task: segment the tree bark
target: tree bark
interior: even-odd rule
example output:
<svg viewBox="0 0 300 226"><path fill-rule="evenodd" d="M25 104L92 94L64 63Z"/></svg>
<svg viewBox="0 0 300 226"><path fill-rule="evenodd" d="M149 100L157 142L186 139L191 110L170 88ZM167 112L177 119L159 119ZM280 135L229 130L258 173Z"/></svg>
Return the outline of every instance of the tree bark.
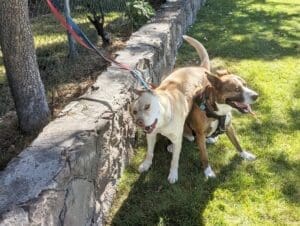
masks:
<svg viewBox="0 0 300 226"><path fill-rule="evenodd" d="M0 0L0 44L2 49L5 69L11 91L15 104L21 130L26 133L34 133L41 129L49 121L49 110L46 98L43 84L40 77L36 56L31 28L29 19L28 4L28 0Z"/></svg>

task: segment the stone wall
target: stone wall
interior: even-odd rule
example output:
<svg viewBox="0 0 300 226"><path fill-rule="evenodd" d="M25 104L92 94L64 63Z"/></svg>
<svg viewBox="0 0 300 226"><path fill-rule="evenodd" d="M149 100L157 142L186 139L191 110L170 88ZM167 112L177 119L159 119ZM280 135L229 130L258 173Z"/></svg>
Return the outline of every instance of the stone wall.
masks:
<svg viewBox="0 0 300 226"><path fill-rule="evenodd" d="M93 225L103 225L113 199L118 179L133 153L132 147L135 137L135 129L128 111L128 106L134 95L129 91L136 83L128 73L110 66L104 73L100 74L96 82L90 90L76 101L70 103L62 112L59 117L50 123L34 141L30 146L23 151L20 155L10 162L6 169L0 173L0 225L68 225L72 226ZM156 83L160 82L161 78L171 72L174 65L177 50L182 41L182 35L193 22L203 0L181 0L164 3L153 19L138 31L133 33L124 50L118 52L117 62L125 62L133 67L137 66L144 72L146 80Z"/></svg>

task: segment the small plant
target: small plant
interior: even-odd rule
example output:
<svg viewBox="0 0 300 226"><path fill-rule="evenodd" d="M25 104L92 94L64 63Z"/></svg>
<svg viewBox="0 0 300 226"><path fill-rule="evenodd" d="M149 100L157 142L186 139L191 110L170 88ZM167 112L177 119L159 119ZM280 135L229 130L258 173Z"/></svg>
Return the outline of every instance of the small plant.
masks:
<svg viewBox="0 0 300 226"><path fill-rule="evenodd" d="M128 0L130 1L126 2L127 10L126 14L130 19L134 28L137 28L144 24L150 17L154 15L154 10L151 5L147 2L143 0Z"/></svg>

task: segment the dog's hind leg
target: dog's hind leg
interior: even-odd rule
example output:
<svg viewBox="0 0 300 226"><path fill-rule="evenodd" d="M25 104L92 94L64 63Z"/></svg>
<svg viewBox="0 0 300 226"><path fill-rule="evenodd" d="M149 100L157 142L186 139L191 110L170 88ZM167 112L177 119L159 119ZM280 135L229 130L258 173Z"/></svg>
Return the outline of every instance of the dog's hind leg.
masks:
<svg viewBox="0 0 300 226"><path fill-rule="evenodd" d="M211 144L215 144L218 140L218 136L214 136L216 137L210 137L206 138L206 143Z"/></svg>
<svg viewBox="0 0 300 226"><path fill-rule="evenodd" d="M241 148L240 144L236 136L235 131L232 125L230 125L227 127L226 134L231 142L235 147L236 149L239 153L242 158L246 160L255 160L256 156L249 152L245 151Z"/></svg>
<svg viewBox="0 0 300 226"><path fill-rule="evenodd" d="M206 140L204 133L196 132L196 139L199 149L200 153L200 157L202 164L202 165L204 169L204 173L207 178L212 178L216 177L215 173L214 172L209 164L208 160L208 156L207 152L205 138Z"/></svg>
<svg viewBox="0 0 300 226"><path fill-rule="evenodd" d="M193 142L195 140L192 129L190 127L186 122L184 126L184 131L183 135L188 141Z"/></svg>
<svg viewBox="0 0 300 226"><path fill-rule="evenodd" d="M172 143L167 146L167 151L171 153L173 153L174 148L174 144Z"/></svg>
<svg viewBox="0 0 300 226"><path fill-rule="evenodd" d="M157 135L158 134L147 134L147 152L146 157L143 162L139 167L139 172L141 173L149 170L150 166L152 165L152 161L154 153L154 148L156 143Z"/></svg>

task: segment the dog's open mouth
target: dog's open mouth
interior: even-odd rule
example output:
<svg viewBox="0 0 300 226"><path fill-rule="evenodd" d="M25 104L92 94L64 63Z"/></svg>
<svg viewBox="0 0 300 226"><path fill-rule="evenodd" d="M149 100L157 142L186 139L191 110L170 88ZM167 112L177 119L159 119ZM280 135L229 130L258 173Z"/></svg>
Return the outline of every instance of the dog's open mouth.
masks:
<svg viewBox="0 0 300 226"><path fill-rule="evenodd" d="M152 131L156 128L157 120L158 122L157 117L154 122L149 126L145 126L144 128L144 132L149 134L153 132Z"/></svg>
<svg viewBox="0 0 300 226"><path fill-rule="evenodd" d="M251 113L252 115L252 110L250 105L249 104L241 103L243 102L231 101L226 101L227 103L228 104L242 113Z"/></svg>

